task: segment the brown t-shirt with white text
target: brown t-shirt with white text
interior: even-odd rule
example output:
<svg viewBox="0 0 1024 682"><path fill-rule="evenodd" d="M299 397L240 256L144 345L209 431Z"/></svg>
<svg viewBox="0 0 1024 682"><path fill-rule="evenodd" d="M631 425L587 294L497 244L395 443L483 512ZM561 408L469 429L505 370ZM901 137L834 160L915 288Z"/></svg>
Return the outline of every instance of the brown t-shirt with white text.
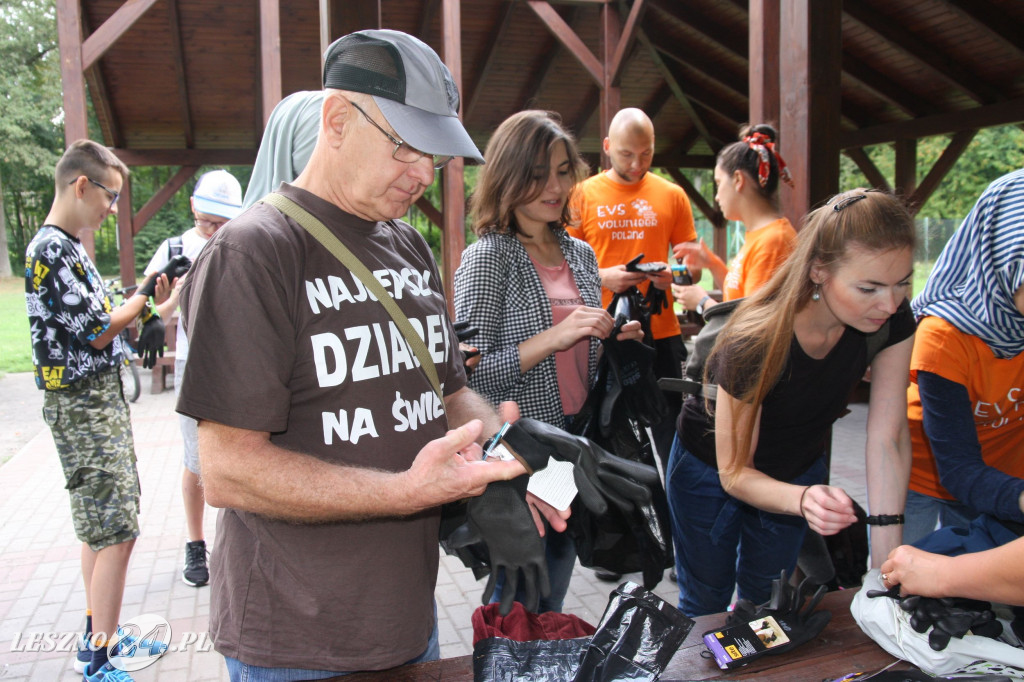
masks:
<svg viewBox="0 0 1024 682"><path fill-rule="evenodd" d="M270 206L258 203L219 231L199 256L182 291L182 310L191 346L177 411L239 428L270 432L273 444L340 464L396 471L407 470L419 450L448 429L443 403L436 398L413 353L383 307L343 265L302 228ZM433 626L433 598L438 562L438 510L408 518L299 525L229 508L220 511L212 556L211 631L218 651L252 665L341 671L390 668L420 655ZM415 230L402 222L367 223L300 189L283 184L281 191L317 217L363 262L401 307L428 346L447 396L467 383L430 248Z"/></svg>

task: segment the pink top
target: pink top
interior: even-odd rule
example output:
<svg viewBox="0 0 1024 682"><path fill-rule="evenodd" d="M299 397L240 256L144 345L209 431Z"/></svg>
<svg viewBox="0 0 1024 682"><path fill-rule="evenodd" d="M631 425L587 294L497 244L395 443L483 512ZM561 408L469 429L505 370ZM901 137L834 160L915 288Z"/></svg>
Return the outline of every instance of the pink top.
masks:
<svg viewBox="0 0 1024 682"><path fill-rule="evenodd" d="M573 415L579 412L585 402L588 392L589 337L580 340L569 349L555 353L556 372L559 391L564 413L568 415ZM551 267L540 264L531 257L533 264L550 302L552 310L553 324L557 325L564 320L577 308L585 305L566 260L559 266Z"/></svg>

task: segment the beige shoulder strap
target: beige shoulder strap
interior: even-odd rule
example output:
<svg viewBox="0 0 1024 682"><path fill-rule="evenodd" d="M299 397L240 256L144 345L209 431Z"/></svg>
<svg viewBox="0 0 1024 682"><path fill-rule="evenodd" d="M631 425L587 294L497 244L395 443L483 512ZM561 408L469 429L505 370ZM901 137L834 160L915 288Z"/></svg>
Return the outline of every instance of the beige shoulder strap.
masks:
<svg viewBox="0 0 1024 682"><path fill-rule="evenodd" d="M413 351L438 398L444 400L435 365L423 340L395 301L365 265L318 219L286 196L275 192L264 196L260 201L272 206L295 220L327 249L360 280L367 290L373 294L389 314Z"/></svg>

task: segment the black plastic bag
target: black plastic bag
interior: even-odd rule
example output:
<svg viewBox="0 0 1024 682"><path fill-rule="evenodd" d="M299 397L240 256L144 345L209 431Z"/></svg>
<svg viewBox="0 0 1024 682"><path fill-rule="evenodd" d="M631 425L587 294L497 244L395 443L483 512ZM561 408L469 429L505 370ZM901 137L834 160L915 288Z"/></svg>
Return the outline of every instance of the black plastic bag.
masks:
<svg viewBox="0 0 1024 682"><path fill-rule="evenodd" d="M658 597L632 582L625 582L613 591L596 633L590 638L520 642L500 637L492 637L476 642L473 657L474 680L481 682L609 682L620 680L653 681L658 679L694 625L694 621Z"/></svg>
<svg viewBox="0 0 1024 682"><path fill-rule="evenodd" d="M631 582L625 582L614 591L596 632L591 638L573 682L602 682L614 680L647 681L657 680L690 632L696 622L660 598Z"/></svg>

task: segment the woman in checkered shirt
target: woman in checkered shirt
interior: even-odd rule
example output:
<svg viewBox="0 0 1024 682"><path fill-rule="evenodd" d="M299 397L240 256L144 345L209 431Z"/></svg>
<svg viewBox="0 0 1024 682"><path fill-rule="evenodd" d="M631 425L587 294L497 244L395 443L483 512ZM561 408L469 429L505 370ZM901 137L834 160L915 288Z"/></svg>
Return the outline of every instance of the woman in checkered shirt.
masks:
<svg viewBox="0 0 1024 682"><path fill-rule="evenodd" d="M564 227L570 221L569 197L587 170L570 133L564 129L556 113L530 110L516 113L501 124L489 142L475 193L471 198L471 218L478 241L467 248L454 278L456 318L480 330L473 342L481 351L480 362L471 376L469 386L496 405L504 401L516 401L522 415L564 428L582 407L595 375L599 342L613 330L613 319L601 306L601 291L596 256L589 245L568 235ZM539 611L560 611L575 561L575 548L567 534L547 533L547 553L551 595L541 599ZM641 338L639 321L624 325L619 339ZM501 580L492 599L500 599Z"/></svg>

